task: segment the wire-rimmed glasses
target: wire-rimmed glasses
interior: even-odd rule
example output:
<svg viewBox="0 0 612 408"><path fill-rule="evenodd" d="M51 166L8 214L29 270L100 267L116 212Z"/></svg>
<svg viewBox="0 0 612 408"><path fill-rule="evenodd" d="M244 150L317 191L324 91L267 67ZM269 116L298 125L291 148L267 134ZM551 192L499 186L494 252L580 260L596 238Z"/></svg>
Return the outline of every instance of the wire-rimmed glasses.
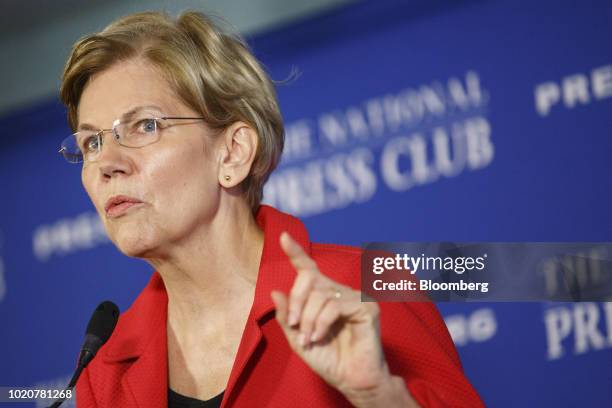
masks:
<svg viewBox="0 0 612 408"><path fill-rule="evenodd" d="M62 141L59 153L70 163L93 162L97 160L100 155L104 141L104 133L111 133L115 142L124 147L136 148L143 147L156 142L160 139L161 130L166 126L165 121L170 120L202 120L205 118L199 117L168 117L148 117L131 120L123 123L119 120L115 120L111 129L89 130L80 131L69 136Z"/></svg>

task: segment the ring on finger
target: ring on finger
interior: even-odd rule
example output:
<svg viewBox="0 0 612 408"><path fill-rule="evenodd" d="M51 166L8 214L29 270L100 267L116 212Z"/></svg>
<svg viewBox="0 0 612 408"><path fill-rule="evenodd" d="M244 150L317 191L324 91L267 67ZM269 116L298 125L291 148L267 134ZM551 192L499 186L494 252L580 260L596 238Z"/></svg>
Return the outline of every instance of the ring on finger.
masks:
<svg viewBox="0 0 612 408"><path fill-rule="evenodd" d="M341 298L342 296L342 295L341 291L335 288L331 288L331 290L328 296L330 300L331 299L335 299L337 300Z"/></svg>

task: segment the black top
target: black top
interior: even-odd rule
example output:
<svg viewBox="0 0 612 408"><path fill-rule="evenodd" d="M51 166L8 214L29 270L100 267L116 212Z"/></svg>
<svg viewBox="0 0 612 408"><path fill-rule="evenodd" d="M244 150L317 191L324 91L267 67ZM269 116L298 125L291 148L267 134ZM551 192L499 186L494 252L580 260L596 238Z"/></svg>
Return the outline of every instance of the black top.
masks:
<svg viewBox="0 0 612 408"><path fill-rule="evenodd" d="M168 388L168 408L219 408L223 399L224 392L222 392L218 395L208 400L204 401L189 397L179 394L172 390L173 389Z"/></svg>

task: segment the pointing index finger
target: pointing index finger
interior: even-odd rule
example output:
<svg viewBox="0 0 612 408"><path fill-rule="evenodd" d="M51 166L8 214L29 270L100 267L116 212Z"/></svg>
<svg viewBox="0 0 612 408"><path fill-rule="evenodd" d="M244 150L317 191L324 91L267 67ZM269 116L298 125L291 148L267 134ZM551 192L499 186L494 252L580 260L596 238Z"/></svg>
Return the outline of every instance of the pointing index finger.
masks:
<svg viewBox="0 0 612 408"><path fill-rule="evenodd" d="M298 273L305 270L317 271L316 263L311 259L300 245L285 231L280 234L280 243L281 247Z"/></svg>

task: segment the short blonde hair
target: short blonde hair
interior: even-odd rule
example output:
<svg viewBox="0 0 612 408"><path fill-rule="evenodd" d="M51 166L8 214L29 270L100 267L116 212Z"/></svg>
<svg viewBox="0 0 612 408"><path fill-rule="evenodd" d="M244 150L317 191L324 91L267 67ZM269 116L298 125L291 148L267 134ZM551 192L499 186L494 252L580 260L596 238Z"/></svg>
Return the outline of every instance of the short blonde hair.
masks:
<svg viewBox="0 0 612 408"><path fill-rule="evenodd" d="M141 57L152 63L165 77L180 99L188 106L201 114L212 129L223 130L237 121L243 121L254 128L258 135L258 145L256 155L249 175L242 184L243 194L254 213L259 208L263 193L263 185L279 161L284 142L283 124L273 83L241 38L235 34L226 33L207 16L199 12L187 11L175 19L161 12L148 12L132 14L115 21L102 31L82 38L74 46L65 66L60 93L61 99L68 109L68 121L74 132L78 125L78 108L81 95L90 78L118 62Z"/></svg>

